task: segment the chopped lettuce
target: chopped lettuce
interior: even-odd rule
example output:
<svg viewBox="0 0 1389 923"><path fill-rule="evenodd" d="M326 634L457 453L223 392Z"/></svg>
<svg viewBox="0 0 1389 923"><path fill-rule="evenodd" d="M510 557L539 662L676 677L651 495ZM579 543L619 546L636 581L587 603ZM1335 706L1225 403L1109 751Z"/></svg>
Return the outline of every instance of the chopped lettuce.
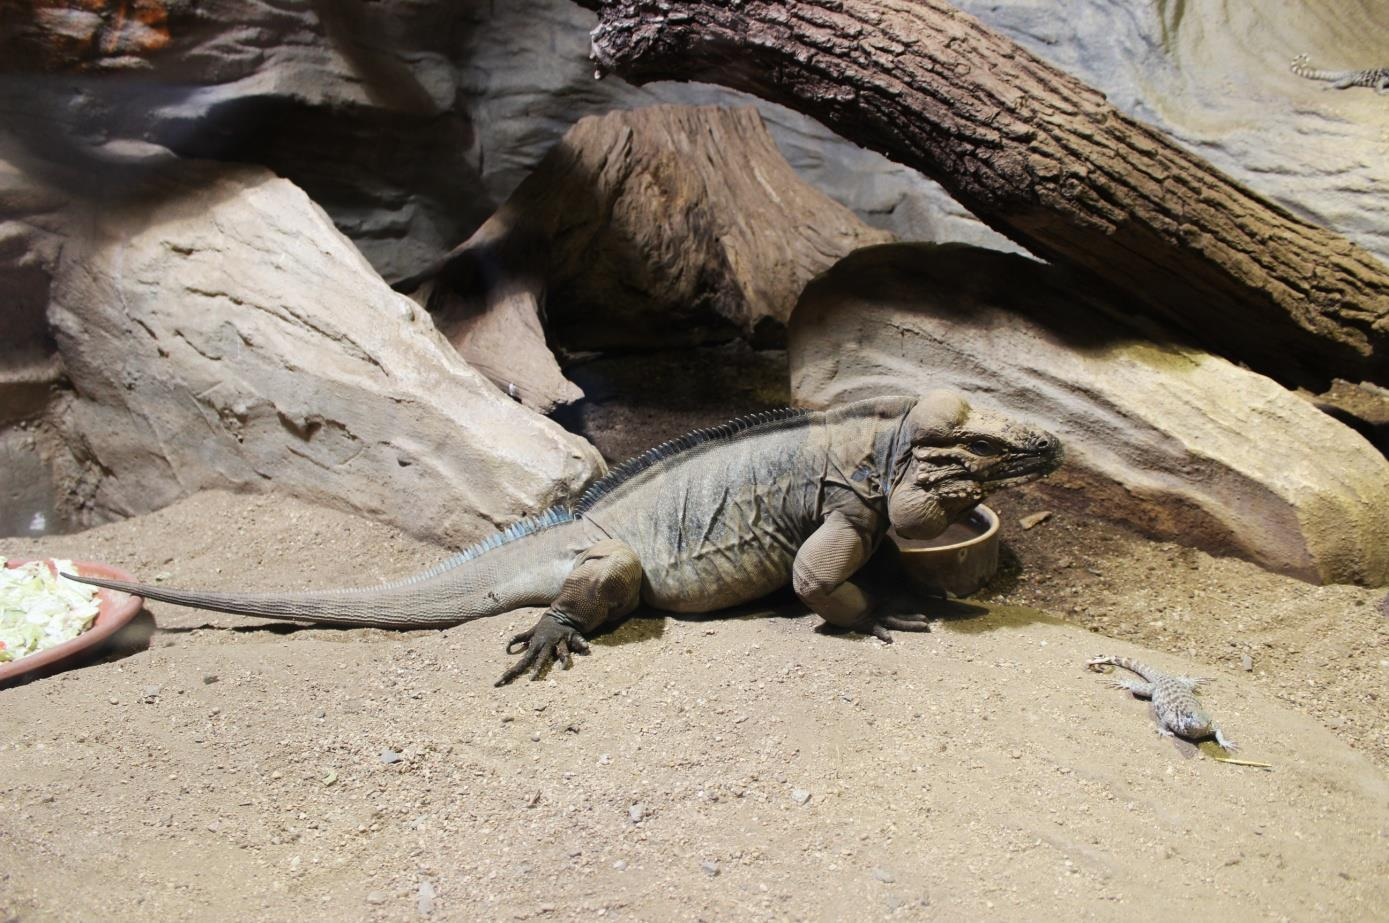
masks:
<svg viewBox="0 0 1389 923"><path fill-rule="evenodd" d="M41 651L72 639L90 627L98 612L97 588L57 577L53 570L73 572L73 562L65 560L51 561L32 562L15 568L0 568L0 663L11 661Z"/></svg>

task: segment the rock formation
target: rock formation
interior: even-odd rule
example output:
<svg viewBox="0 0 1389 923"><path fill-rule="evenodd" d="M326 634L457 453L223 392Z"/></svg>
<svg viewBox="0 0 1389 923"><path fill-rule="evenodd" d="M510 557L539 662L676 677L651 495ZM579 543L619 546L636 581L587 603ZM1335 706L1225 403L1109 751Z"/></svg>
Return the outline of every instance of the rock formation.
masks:
<svg viewBox="0 0 1389 923"><path fill-rule="evenodd" d="M61 254L80 251L66 242L66 199L112 193L129 165L157 166L169 153L266 164L304 189L388 278L414 272L480 225L581 115L665 101L695 103L753 102L781 150L801 175L870 222L909 236L979 240L1006 247L927 179L841 139L799 112L717 87L668 83L636 87L616 79L593 81L588 32L597 17L566 0L450 5L404 2L274 5L225 0L197 3L22 2L0 7L0 105L7 113L2 151L31 176L50 179L19 194L0 175L0 278L9 299L0 322L0 456L14 460L4 489L28 491L5 508L43 511L44 479L57 471L56 493L74 485L94 516L114 515L124 502L98 485L106 478L69 427L60 433L38 408L72 399L45 316ZM1030 0L958 0L957 5L1050 63L1106 92L1119 112L1151 123L1294 214L1334 228L1382 258L1389 256L1380 195L1389 161L1363 153L1378 143L1380 99L1371 92L1329 92L1286 72L1287 59L1305 50L1322 66L1376 65L1376 9L1371 0L1339 0L1294 11L1260 0L1240 7L1155 4L1117 12L1112 0L1080 0L1062 17ZM528 339L561 401L573 393L545 351L533 302L494 341L514 353ZM567 304L552 297L546 305L566 337L602 327L563 320ZM751 328L736 316L720 320L719 336ZM526 292L531 281L517 273L510 290Z"/></svg>
<svg viewBox="0 0 1389 923"><path fill-rule="evenodd" d="M819 406L869 395L949 385L969 392L973 400L1031 416L1063 436L1068 464L1054 480L1054 501L1140 528L1149 534L1248 558L1269 568L1313 581L1389 583L1389 464L1364 438L1274 382L1200 350L1174 343L1160 328L1134 326L1068 282L1065 273L1021 257L965 247L903 244L857 251L808 287L789 325L792 392L797 403Z"/></svg>
<svg viewBox="0 0 1389 923"><path fill-rule="evenodd" d="M374 518L438 541L457 543L569 496L600 472L602 462L589 444L514 403L460 359L414 303L392 292L304 192L261 168L180 162L150 178L143 195L72 206L61 261L53 280L49 318L73 395L50 413L83 474L65 485L82 521L97 521L149 511L203 488L275 489Z"/></svg>

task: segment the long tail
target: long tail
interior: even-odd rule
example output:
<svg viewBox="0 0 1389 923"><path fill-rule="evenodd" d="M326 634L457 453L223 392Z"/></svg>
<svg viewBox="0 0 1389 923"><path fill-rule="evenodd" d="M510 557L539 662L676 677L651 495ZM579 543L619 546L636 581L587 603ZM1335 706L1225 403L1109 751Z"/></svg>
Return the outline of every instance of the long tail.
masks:
<svg viewBox="0 0 1389 923"><path fill-rule="evenodd" d="M267 618L408 629L444 627L530 605L547 605L552 601L582 544L579 524L572 521L531 519L422 573L379 586L285 594L236 594L168 589L144 584L65 574L69 579L154 600L195 608Z"/></svg>
<svg viewBox="0 0 1389 923"><path fill-rule="evenodd" d="M1087 663L1087 667L1097 672L1104 672L1097 669L1106 665L1116 666L1130 671L1138 675L1148 682L1154 681L1154 671L1145 664L1128 657L1102 656L1091 659Z"/></svg>
<svg viewBox="0 0 1389 923"><path fill-rule="evenodd" d="M1311 67L1307 54L1301 54L1294 58L1290 64L1291 71L1296 74L1307 79L1332 82L1339 81L1356 75L1356 71L1330 71Z"/></svg>

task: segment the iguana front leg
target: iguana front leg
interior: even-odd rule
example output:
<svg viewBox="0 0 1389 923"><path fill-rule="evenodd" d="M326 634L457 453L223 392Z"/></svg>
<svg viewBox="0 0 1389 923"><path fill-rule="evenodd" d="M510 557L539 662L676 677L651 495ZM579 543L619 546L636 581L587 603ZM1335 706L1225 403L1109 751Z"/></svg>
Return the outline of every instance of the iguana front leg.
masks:
<svg viewBox="0 0 1389 923"><path fill-rule="evenodd" d="M581 555L551 605L532 628L513 637L506 647L509 654L519 645L524 655L497 680L496 686L505 685L530 669L533 679L539 679L547 668L558 659L567 668L572 665L572 655L590 653L585 636L610 619L631 613L639 603L642 574L640 560L630 547L619 541L610 539L598 542Z"/></svg>
<svg viewBox="0 0 1389 923"><path fill-rule="evenodd" d="M874 616L874 604L864 592L849 579L871 556L874 542L871 534L839 511L831 511L799 549L793 563L792 588L806 605L831 624L875 636L887 643L893 643L888 629L924 631L930 628L924 620Z"/></svg>

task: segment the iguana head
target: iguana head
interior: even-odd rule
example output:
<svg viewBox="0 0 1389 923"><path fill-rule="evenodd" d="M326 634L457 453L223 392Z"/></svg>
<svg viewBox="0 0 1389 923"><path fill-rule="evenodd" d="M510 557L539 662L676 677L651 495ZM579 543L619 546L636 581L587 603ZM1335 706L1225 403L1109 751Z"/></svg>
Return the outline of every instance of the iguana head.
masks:
<svg viewBox="0 0 1389 923"><path fill-rule="evenodd" d="M995 489L1028 482L1056 470L1064 456L1057 436L992 411L973 408L960 394L941 389L924 395L907 416L904 434L911 445L904 474L889 495L888 515L899 536L921 540L936 536Z"/></svg>

